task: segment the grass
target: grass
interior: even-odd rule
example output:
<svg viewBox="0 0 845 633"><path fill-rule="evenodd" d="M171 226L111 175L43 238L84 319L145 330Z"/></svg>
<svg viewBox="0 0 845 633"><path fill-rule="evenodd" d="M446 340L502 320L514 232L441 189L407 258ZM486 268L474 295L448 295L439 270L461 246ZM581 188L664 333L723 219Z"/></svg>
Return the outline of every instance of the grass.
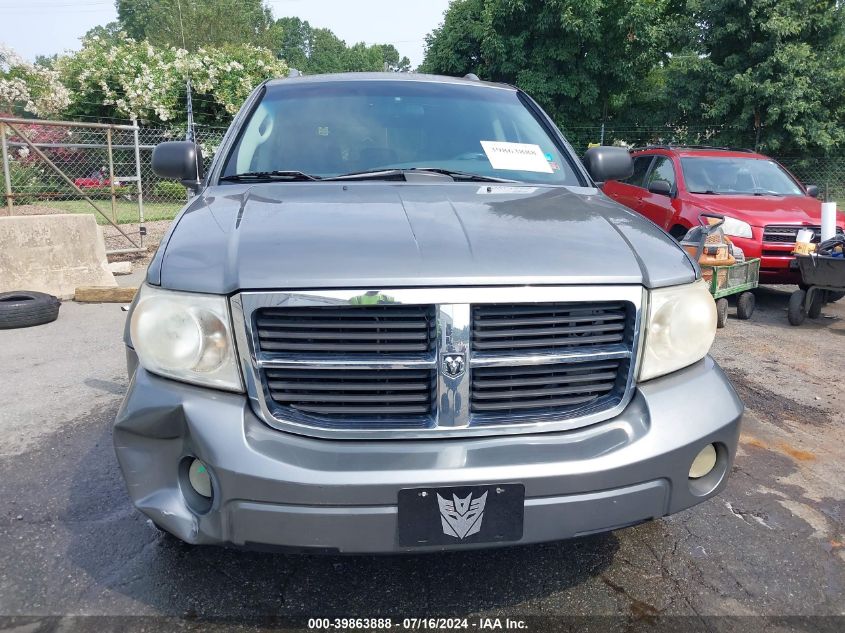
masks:
<svg viewBox="0 0 845 633"><path fill-rule="evenodd" d="M182 207L182 203L144 202L144 215L146 221L167 220L172 220ZM73 200L69 201L52 201L44 204L54 208L61 209L69 213L94 213L98 223L105 226L109 222L95 211L93 207L85 200ZM117 224L129 224L138 222L138 205L136 201L131 202L120 199L116 202ZM99 208L111 218L111 202L109 198L104 200L94 200Z"/></svg>

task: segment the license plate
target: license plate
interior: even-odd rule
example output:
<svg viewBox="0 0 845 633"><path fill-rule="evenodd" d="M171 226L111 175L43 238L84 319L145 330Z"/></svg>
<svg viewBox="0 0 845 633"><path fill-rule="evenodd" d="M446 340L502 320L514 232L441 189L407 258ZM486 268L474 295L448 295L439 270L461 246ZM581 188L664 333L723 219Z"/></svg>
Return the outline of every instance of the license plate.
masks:
<svg viewBox="0 0 845 633"><path fill-rule="evenodd" d="M401 546L428 546L519 541L523 536L524 486L520 484L492 484L476 486L408 489L400 490L398 501L398 541Z"/></svg>

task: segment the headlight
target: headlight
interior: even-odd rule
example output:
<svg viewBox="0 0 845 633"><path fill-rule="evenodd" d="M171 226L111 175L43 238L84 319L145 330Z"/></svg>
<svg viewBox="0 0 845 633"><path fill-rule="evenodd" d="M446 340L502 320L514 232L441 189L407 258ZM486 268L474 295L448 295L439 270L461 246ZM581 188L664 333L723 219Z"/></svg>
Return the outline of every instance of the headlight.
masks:
<svg viewBox="0 0 845 633"><path fill-rule="evenodd" d="M130 325L130 337L141 365L150 372L183 381L222 389L238 391L243 390L231 331L227 299L222 296L179 292L159 289L145 284L139 290L140 295L132 313Z"/></svg>
<svg viewBox="0 0 845 633"><path fill-rule="evenodd" d="M738 219L726 216L724 222L721 227L724 233L729 236L745 238L751 238L753 237L751 225Z"/></svg>
<svg viewBox="0 0 845 633"><path fill-rule="evenodd" d="M645 336L639 380L643 381L667 374L687 366L703 358L709 350L715 337L717 316L715 302L704 281L700 280L695 283L649 291L648 313L644 335Z"/></svg>

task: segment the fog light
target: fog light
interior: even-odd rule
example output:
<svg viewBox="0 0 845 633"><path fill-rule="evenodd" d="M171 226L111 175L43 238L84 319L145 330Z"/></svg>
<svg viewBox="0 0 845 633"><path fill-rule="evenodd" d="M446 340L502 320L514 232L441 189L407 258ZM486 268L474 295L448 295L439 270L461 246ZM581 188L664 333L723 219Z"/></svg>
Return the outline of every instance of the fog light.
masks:
<svg viewBox="0 0 845 633"><path fill-rule="evenodd" d="M693 461L689 473L689 478L694 479L698 479L710 473L716 465L717 459L717 452L714 444L707 444L698 454Z"/></svg>
<svg viewBox="0 0 845 633"><path fill-rule="evenodd" d="M212 498L212 489L210 476L204 463L197 459L194 459L189 468L189 481L193 490L203 497L208 498Z"/></svg>

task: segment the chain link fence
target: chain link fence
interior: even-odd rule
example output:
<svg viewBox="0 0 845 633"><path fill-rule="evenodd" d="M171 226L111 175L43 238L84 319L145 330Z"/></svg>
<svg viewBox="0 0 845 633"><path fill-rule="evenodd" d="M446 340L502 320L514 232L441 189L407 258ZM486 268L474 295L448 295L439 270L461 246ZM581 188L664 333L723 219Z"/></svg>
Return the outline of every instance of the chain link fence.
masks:
<svg viewBox="0 0 845 633"><path fill-rule="evenodd" d="M107 236L120 237L120 227L131 236L150 231L150 244L155 244L188 198L187 190L178 183L160 178L153 173L151 163L152 151L158 143L186 138L184 128L165 128L144 126L137 128L137 150L132 126L112 126L76 123L46 125L42 122L28 121L26 125L18 124L16 130L6 129L11 196L6 198L12 213L95 212L86 198L93 200L104 212L97 217ZM565 128L564 133L580 156L592 144L603 143L637 147L653 144L713 144L719 131L711 128L619 128L598 125L594 126ZM803 183L817 185L824 199L845 203L845 149L824 156L806 155L774 156ZM226 127L195 126L195 135L208 167L223 138ZM40 149L68 178L63 178L38 155L30 144ZM143 216L139 216L139 189L142 196Z"/></svg>

